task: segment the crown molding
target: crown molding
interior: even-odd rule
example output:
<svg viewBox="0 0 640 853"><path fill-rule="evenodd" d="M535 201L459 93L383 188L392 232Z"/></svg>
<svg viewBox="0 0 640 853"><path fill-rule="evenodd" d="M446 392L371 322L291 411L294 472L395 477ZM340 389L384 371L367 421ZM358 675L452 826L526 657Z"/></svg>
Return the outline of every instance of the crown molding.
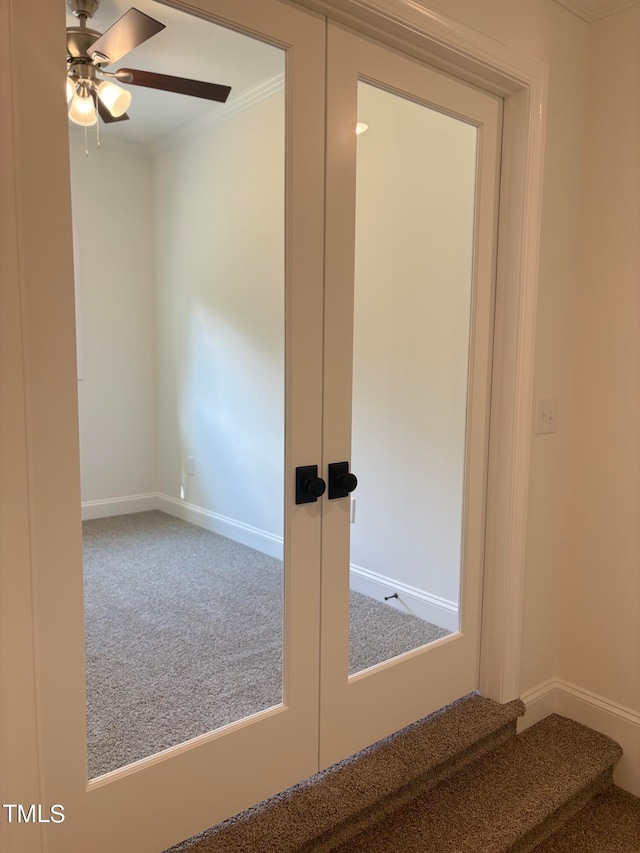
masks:
<svg viewBox="0 0 640 853"><path fill-rule="evenodd" d="M258 84L254 87L244 92L232 101L220 105L195 119L164 135L151 144L142 144L119 139L105 134L100 135L100 146L97 148L95 129L89 127L88 146L89 154L101 148L143 158L155 158L164 152L203 133L276 93L284 89L285 76L283 72ZM70 125L69 132L70 143L84 147L85 143L84 129L76 125Z"/></svg>
<svg viewBox="0 0 640 853"><path fill-rule="evenodd" d="M563 6L584 20L590 22L596 21L638 4L640 0L556 0L556 2Z"/></svg>
<svg viewBox="0 0 640 853"><path fill-rule="evenodd" d="M154 158L176 146L203 133L276 93L284 89L285 76L283 72L247 90L231 101L206 113L161 137L149 146L150 155Z"/></svg>

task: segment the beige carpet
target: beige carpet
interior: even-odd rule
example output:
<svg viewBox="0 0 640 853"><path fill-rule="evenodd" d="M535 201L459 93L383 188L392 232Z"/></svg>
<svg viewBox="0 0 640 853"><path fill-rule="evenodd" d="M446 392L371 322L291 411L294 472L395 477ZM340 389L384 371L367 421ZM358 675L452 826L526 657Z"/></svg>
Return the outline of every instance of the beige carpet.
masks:
<svg viewBox="0 0 640 853"><path fill-rule="evenodd" d="M154 511L87 521L83 523L89 777L92 778L282 702L283 562L229 539L160 512ZM356 672L446 635L448 631L353 591L350 596L349 672Z"/></svg>
<svg viewBox="0 0 640 853"><path fill-rule="evenodd" d="M498 853L511 850L528 849L537 832L544 832L550 820L584 789L599 785L601 775L620 755L620 748L607 738L566 719L553 715L494 750L480 761L416 799L384 822L335 849L336 853L415 853L427 850L431 853L471 852Z"/></svg>
<svg viewBox="0 0 640 853"><path fill-rule="evenodd" d="M345 762L172 849L176 853L398 853L640 853L640 801L611 785L612 769L622 753L619 746L609 738L555 714L515 736L515 719L525 710L520 702L501 707L474 695ZM474 741L478 744L476 755L469 751Z"/></svg>
<svg viewBox="0 0 640 853"><path fill-rule="evenodd" d="M612 785L571 819L565 826L535 848L535 853L640 853L640 799Z"/></svg>
<svg viewBox="0 0 640 853"><path fill-rule="evenodd" d="M368 825L414 799L417 793L514 736L517 719L525 712L521 701L500 705L473 694L391 736L299 784L171 849L172 853L292 853L330 849L340 839L350 838L361 825Z"/></svg>

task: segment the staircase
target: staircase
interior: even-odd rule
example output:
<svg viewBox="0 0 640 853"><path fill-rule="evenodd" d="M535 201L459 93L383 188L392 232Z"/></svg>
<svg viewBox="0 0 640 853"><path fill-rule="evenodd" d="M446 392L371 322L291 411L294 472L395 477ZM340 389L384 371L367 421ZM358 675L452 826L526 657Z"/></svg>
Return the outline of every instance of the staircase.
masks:
<svg viewBox="0 0 640 853"><path fill-rule="evenodd" d="M171 849L171 853L373 853L497 853L508 851L592 853L638 853L640 849L640 800L612 786L612 771L622 752L616 742L573 721L553 714L517 736L516 725L525 708L519 700L502 706L474 694L384 740L314 777Z"/></svg>

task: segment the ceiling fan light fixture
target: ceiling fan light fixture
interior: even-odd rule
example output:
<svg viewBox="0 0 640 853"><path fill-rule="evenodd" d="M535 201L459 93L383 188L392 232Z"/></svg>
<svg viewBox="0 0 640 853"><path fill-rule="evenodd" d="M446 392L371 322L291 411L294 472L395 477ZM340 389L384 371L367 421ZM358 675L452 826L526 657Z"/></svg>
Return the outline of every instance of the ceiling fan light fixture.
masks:
<svg viewBox="0 0 640 853"><path fill-rule="evenodd" d="M98 116L105 124L128 120L127 110L131 103L132 97L128 90L116 85L112 80L143 87L225 103L231 90L229 86L153 72L125 68L111 71L106 68L118 62L120 58L165 29L164 24L133 7L123 14L105 31L101 33L87 26L87 20L93 17L99 6L101 0L66 0L70 10L79 20L79 26L67 27L67 90L68 116L71 121L85 128L85 151L88 155L86 127L97 125L96 142L100 148Z"/></svg>
<svg viewBox="0 0 640 853"><path fill-rule="evenodd" d="M70 120L81 126L87 127L96 124L97 120L96 112L93 98L87 86L81 84L73 96L68 114Z"/></svg>
<svg viewBox="0 0 640 853"><path fill-rule="evenodd" d="M105 80L100 83L97 88L98 96L114 118L118 118L124 114L130 106L132 98L131 93L119 86L109 81Z"/></svg>

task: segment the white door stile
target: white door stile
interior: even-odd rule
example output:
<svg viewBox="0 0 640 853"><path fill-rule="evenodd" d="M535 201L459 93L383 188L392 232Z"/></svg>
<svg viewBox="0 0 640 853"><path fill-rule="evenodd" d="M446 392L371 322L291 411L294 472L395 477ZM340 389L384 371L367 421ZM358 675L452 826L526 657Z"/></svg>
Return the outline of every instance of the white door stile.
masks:
<svg viewBox="0 0 640 853"><path fill-rule="evenodd" d="M324 463L348 460L351 454L352 358L355 245L356 88L359 78L422 102L429 102L454 116L461 116L479 128L475 250L468 402L460 632L348 678L350 511L349 500L325 501L323 524L321 722L320 746L321 766L329 765L478 688L488 434L495 270L498 185L502 99L486 94L332 22L328 30L327 71L327 167L326 192Z"/></svg>

